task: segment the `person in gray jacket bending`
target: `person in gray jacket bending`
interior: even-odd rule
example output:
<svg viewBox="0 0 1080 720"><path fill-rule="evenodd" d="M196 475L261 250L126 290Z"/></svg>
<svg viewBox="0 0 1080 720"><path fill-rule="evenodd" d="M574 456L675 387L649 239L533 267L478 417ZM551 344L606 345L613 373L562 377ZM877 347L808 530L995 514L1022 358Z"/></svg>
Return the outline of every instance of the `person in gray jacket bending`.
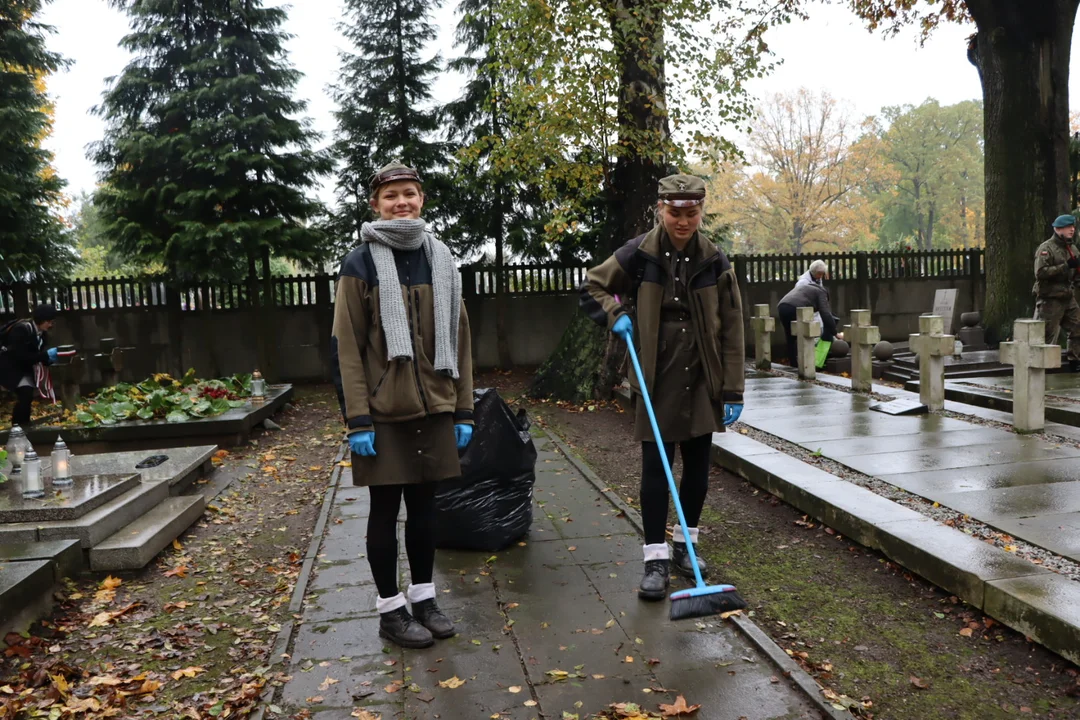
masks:
<svg viewBox="0 0 1080 720"><path fill-rule="evenodd" d="M821 340L831 342L835 336L837 328L836 319L832 312L829 300L829 293L818 279L805 283L800 283L782 298L778 306L778 315L785 333L788 353L788 361L792 367L798 366L798 360L796 339L792 332L791 326L796 317L796 309L800 307L811 307L820 315L822 328ZM813 265L810 272L813 276Z"/></svg>

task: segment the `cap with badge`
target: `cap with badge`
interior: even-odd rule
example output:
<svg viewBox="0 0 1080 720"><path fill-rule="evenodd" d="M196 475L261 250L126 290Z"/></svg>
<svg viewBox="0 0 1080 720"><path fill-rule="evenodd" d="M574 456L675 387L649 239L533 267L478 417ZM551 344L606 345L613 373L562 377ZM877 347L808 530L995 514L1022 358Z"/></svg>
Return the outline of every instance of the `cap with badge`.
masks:
<svg viewBox="0 0 1080 720"><path fill-rule="evenodd" d="M674 174L660 180L658 190L659 197L664 204L675 207L689 207L703 204L706 194L706 187L704 181L700 178L692 175L682 174Z"/></svg>
<svg viewBox="0 0 1080 720"><path fill-rule="evenodd" d="M400 162L396 161L388 164L383 167L370 178L370 192L373 197L380 187L389 183L399 181L412 181L422 185L421 177L418 172L414 169L407 166Z"/></svg>

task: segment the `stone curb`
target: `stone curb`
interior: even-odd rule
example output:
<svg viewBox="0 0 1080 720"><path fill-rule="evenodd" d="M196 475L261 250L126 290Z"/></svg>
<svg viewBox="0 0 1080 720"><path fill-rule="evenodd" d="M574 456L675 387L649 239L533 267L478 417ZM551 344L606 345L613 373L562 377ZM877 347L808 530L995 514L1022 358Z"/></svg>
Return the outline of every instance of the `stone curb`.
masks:
<svg viewBox="0 0 1080 720"><path fill-rule="evenodd" d="M875 550L996 619L1075 663L1080 662L1080 583L1051 572L838 477L751 438L728 433L713 435L713 461L853 540Z"/></svg>
<svg viewBox="0 0 1080 720"><path fill-rule="evenodd" d="M852 716L847 711L839 711L823 698L821 686L804 670L796 663L762 630L748 618L736 615L732 619L736 628L755 646L768 656L771 661L788 677L793 681L804 694L825 716L834 720L851 720ZM623 512L640 535L645 535L640 514L626 503L615 493L607 489L601 478L594 473L585 462L576 456L571 448L560 438L546 428L540 427L546 437L551 440L566 458L599 493L614 506Z"/></svg>
<svg viewBox="0 0 1080 720"><path fill-rule="evenodd" d="M306 594L314 565L332 509L342 469L340 464L346 453L344 443L334 459L334 467L307 552L291 598L288 610L290 614L299 613L302 609L303 600ZM276 639L267 666L272 668L282 662L282 656L287 653L297 626L293 619L283 625ZM278 687L268 683L260 696L258 704L249 717L253 720L263 720Z"/></svg>

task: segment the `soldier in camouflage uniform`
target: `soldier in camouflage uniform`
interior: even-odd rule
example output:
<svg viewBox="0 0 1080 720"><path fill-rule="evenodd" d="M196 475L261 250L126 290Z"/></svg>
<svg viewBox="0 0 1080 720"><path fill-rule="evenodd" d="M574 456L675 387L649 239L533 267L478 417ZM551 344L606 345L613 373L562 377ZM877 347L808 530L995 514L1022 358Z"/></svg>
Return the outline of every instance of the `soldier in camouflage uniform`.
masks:
<svg viewBox="0 0 1080 720"><path fill-rule="evenodd" d="M1034 267L1036 279L1034 290L1037 301L1035 319L1045 321L1046 343L1056 343L1059 329L1064 328L1069 332L1068 357L1070 369L1075 372L1080 371L1080 306L1074 296L1073 287L1074 282L1080 281L1080 258L1073 246L1076 220L1072 215L1061 215L1053 221L1054 236L1040 245L1035 255Z"/></svg>

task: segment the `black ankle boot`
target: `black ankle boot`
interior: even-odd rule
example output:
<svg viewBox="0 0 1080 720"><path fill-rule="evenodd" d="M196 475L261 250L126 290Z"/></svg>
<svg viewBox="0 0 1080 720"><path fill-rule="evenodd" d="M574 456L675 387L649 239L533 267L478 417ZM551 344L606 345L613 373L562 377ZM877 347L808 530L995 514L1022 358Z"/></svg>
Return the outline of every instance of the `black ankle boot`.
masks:
<svg viewBox="0 0 1080 720"><path fill-rule="evenodd" d="M695 579L695 577L686 544L679 542L673 542L673 562L675 571L680 575L687 578ZM705 562L700 556L696 555L698 567L703 578L707 575L707 567Z"/></svg>
<svg viewBox="0 0 1080 720"><path fill-rule="evenodd" d="M1071 372L1080 372L1080 360L1070 359L1068 363L1070 373Z"/></svg>
<svg viewBox="0 0 1080 720"><path fill-rule="evenodd" d="M404 606L395 610L380 614L380 621L379 636L404 648L426 648L434 644L434 639L430 631L415 620Z"/></svg>
<svg viewBox="0 0 1080 720"><path fill-rule="evenodd" d="M670 579L669 560L646 560L644 574L640 584L638 594L641 599L654 601L661 600L666 597Z"/></svg>
<svg viewBox="0 0 1080 720"><path fill-rule="evenodd" d="M434 598L418 602L412 604L412 609L415 619L428 629L435 638L442 639L453 637L456 633L453 622L439 609Z"/></svg>

